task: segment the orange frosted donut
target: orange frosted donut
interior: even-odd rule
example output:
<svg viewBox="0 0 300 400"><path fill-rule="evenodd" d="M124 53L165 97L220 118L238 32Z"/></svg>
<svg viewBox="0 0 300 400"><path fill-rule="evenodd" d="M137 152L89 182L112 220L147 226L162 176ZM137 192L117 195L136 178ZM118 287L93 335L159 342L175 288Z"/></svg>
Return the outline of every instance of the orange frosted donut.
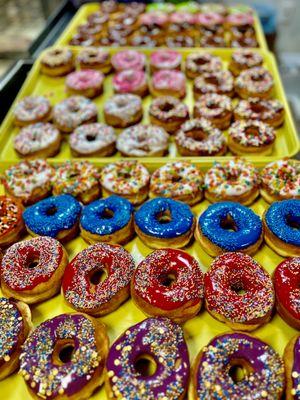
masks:
<svg viewBox="0 0 300 400"><path fill-rule="evenodd" d="M43 74L56 77L57 76L62 76L67 74L74 70L75 67L74 62L74 57L72 51L69 49L61 47L57 47L55 48L49 49L44 52L41 58L40 63L41 67L41 71Z"/></svg>
<svg viewBox="0 0 300 400"><path fill-rule="evenodd" d="M247 99L250 97L257 97L263 99L270 98L274 85L274 81L272 76L269 71L262 67L256 67L249 69L242 72L240 74L236 79L235 84L235 89L240 98Z"/></svg>
<svg viewBox="0 0 300 400"><path fill-rule="evenodd" d="M14 114L15 122L14 120L16 126L21 126L21 127L35 123L40 122L46 122L50 119L52 110L49 100L42 96L27 96L17 103L13 112Z"/></svg>
<svg viewBox="0 0 300 400"><path fill-rule="evenodd" d="M195 79L193 87L193 91L195 99L204 94L211 93L215 93L232 97L234 94L234 83L232 75L229 71L223 70L225 71L220 71L206 72L201 75Z"/></svg>
<svg viewBox="0 0 300 400"><path fill-rule="evenodd" d="M0 246L2 247L8 246L18 241L21 236L25 226L22 217L23 207L21 202L14 198L8 196L0 196Z"/></svg>
<svg viewBox="0 0 300 400"><path fill-rule="evenodd" d="M210 121L212 125L219 129L223 130L228 128L231 122L232 112L232 104L230 98L224 95L220 95L215 93L208 93L208 94L200 96L194 106L194 118L204 118Z"/></svg>

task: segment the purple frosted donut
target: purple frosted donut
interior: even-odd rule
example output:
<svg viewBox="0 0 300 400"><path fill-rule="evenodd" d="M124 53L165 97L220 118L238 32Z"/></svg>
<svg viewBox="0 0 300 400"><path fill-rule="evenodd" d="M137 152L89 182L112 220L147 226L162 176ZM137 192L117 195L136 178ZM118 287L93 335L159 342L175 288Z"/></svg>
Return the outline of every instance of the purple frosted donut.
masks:
<svg viewBox="0 0 300 400"><path fill-rule="evenodd" d="M189 363L188 350L185 341L182 328L178 325L167 318L149 318L129 328L121 337L119 337L112 346L109 353L106 366L107 373L106 378L106 383L107 397L111 399L116 399L123 398L127 400L141 399L146 400L162 399L175 400L183 399L185 394L188 383L189 371ZM148 361L155 365L155 370L146 369L144 364Z"/></svg>
<svg viewBox="0 0 300 400"><path fill-rule="evenodd" d="M238 400L245 399L260 400L264 399L275 400L281 398L284 388L285 383L283 362L279 356L272 347L258 339L246 334L240 333L230 333L216 336L198 355L193 373L193 394L192 399L202 400L211 399L223 399ZM235 375L234 372L239 367L243 372L243 377Z"/></svg>

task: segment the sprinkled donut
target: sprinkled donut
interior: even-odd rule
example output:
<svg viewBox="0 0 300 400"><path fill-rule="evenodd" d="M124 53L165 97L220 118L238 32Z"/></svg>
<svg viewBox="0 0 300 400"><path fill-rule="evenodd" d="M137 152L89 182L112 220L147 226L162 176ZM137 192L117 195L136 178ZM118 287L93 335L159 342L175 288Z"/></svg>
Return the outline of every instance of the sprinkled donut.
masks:
<svg viewBox="0 0 300 400"><path fill-rule="evenodd" d="M185 68L187 77L193 79L202 74L208 72L215 72L221 70L222 66L222 62L220 58L211 54L207 53L192 53L187 56Z"/></svg>
<svg viewBox="0 0 300 400"><path fill-rule="evenodd" d="M192 375L192 400L217 399L229 399L233 400L248 399L259 400L257 399L279 400L283 394L285 382L283 361L273 348L264 342L247 334L235 332L219 335L209 342L198 355L195 362ZM237 365L243 369L244 378L240 381L233 378L231 374L231 368Z"/></svg>
<svg viewBox="0 0 300 400"><path fill-rule="evenodd" d="M182 57L180 53L176 51L172 50L165 49L163 50L158 50L151 53L150 58L150 66L151 72L155 72L155 71L164 69L173 70L181 70Z"/></svg>
<svg viewBox="0 0 300 400"><path fill-rule="evenodd" d="M208 312L216 319L226 323L233 330L251 331L255 329L269 321L275 301L275 295L271 277L257 262L248 255L241 253L226 253L217 257L204 277L205 293L205 302Z"/></svg>
<svg viewBox="0 0 300 400"><path fill-rule="evenodd" d="M186 94L186 78L184 74L180 71L167 69L163 69L158 71L154 73L151 80L150 89L151 94L156 97L169 95L178 98L184 98Z"/></svg>
<svg viewBox="0 0 300 400"><path fill-rule="evenodd" d="M230 62L228 68L232 73L234 76L238 76L242 71L255 67L259 67L263 65L263 57L257 52L249 50L237 50L232 53Z"/></svg>
<svg viewBox="0 0 300 400"><path fill-rule="evenodd" d="M62 288L65 299L69 305L76 310L87 313L94 316L101 316L110 313L115 310L129 297L130 289L130 283L135 266L132 256L126 250L119 246L110 244L99 243L85 249L77 255L67 266L62 284ZM97 279L102 272L107 276L103 281Z"/></svg>
<svg viewBox="0 0 300 400"><path fill-rule="evenodd" d="M73 72L67 76L66 81L66 88L67 92L71 95L80 95L89 98L93 98L100 95L103 91L103 86L104 76L101 72L91 69L85 69L85 70Z"/></svg>
<svg viewBox="0 0 300 400"><path fill-rule="evenodd" d="M226 42L224 37L222 36L216 36L209 33L205 33L200 39L200 41L199 43L200 47L208 48L211 47L217 48L219 47L223 48L226 47Z"/></svg>
<svg viewBox="0 0 300 400"><path fill-rule="evenodd" d="M193 318L199 311L201 307L204 294L203 274L197 261L193 257L181 250L173 249L160 249L153 252L144 259L135 269L131 285L131 296L136 304L146 315L155 316L166 316L175 322L182 323L189 319Z"/></svg>
<svg viewBox="0 0 300 400"><path fill-rule="evenodd" d="M143 111L141 98L139 96L131 94L119 94L114 96L105 102L104 109L104 117L107 124L117 128L125 128L129 126L133 125L137 123L142 119L143 115Z"/></svg>
<svg viewBox="0 0 300 400"><path fill-rule="evenodd" d="M72 96L59 103L54 106L53 115L53 120L58 129L65 133L69 133L73 131L78 126L86 123L97 122L98 111L96 105L90 100L82 96Z"/></svg>
<svg viewBox="0 0 300 400"><path fill-rule="evenodd" d="M74 65L74 57L72 52L70 49L62 47L58 47L49 49L44 52L40 60L40 64L41 72L46 75L53 76L53 77L62 76L67 74L74 70L75 66Z"/></svg>
<svg viewBox="0 0 300 400"><path fill-rule="evenodd" d="M48 99L42 96L28 96L25 97L17 103L13 111L14 116L15 120L15 125L21 127L32 124L38 122L46 122L50 119L52 110L50 103Z"/></svg>
<svg viewBox="0 0 300 400"><path fill-rule="evenodd" d="M175 37L167 37L165 43L168 48L194 48L195 46L195 41L193 37L183 35L179 35Z"/></svg>
<svg viewBox="0 0 300 400"><path fill-rule="evenodd" d="M2 259L1 268L1 288L4 294L9 297L13 297L29 304L40 302L50 298L59 292L62 278L68 261L68 255L62 245L56 240L50 237L38 237L16 243L9 248Z"/></svg>
<svg viewBox="0 0 300 400"><path fill-rule="evenodd" d="M179 11L177 12L172 12L169 17L169 25L168 29L170 37L175 36L175 38L179 35L188 35L195 36L196 32L195 26L196 22L196 20L195 15L189 12ZM169 60L173 62L174 59Z"/></svg>
<svg viewBox="0 0 300 400"><path fill-rule="evenodd" d="M154 172L151 177L150 186L150 192L149 194L150 198L157 197L165 197L184 202L190 205L193 205L197 203L202 199L203 193L203 175L197 168L195 165L188 162L178 161L176 162L170 162L165 164Z"/></svg>
<svg viewBox="0 0 300 400"><path fill-rule="evenodd" d="M40 324L31 334L25 342L23 347L23 351L20 357L21 362L20 371L30 392L34 397L48 399L59 399L63 397L71 399L88 399L97 387L103 383L103 372L108 352L108 339L105 327L101 322L82 314L61 314Z"/></svg>
<svg viewBox="0 0 300 400"><path fill-rule="evenodd" d="M231 48L254 48L259 47L258 44L258 43L255 37L241 35L239 36L233 36L229 43ZM254 32L254 28L249 31ZM233 29L230 31L233 32Z"/></svg>
<svg viewBox="0 0 300 400"><path fill-rule="evenodd" d="M225 22L228 28L237 27L247 26L251 26L254 24L254 20L253 15L247 12L236 12L229 14L226 18L226 22Z"/></svg>
<svg viewBox="0 0 300 400"><path fill-rule="evenodd" d="M256 252L261 244L263 239L263 233L262 222L259 216L255 214L252 210L238 203L231 202L227 201L218 203L211 205L200 215L195 233L196 238L207 253L212 256L216 256L228 251L240 251L248 254L252 254Z"/></svg>
<svg viewBox="0 0 300 400"><path fill-rule="evenodd" d="M115 93L121 93L119 94L129 93L137 95L143 97L148 93L148 87L146 75L144 71L131 69L132 70L124 70L119 72L114 75L112 82L113 88Z"/></svg>
<svg viewBox="0 0 300 400"><path fill-rule="evenodd" d="M204 118L208 120L217 128L222 130L226 129L230 126L232 114L232 108L231 99L225 95L221 95L214 93L209 93L198 98L194 106L194 118Z"/></svg>
<svg viewBox="0 0 300 400"><path fill-rule="evenodd" d="M295 400L299 399L300 393L300 369L299 365L300 349L300 336L298 333L290 340L285 349L284 354L285 373L286 379L286 400Z"/></svg>
<svg viewBox="0 0 300 400"><path fill-rule="evenodd" d="M257 98L252 98L247 100L240 100L236 106L234 110L234 116L236 120L249 120L247 119L258 120L268 124L275 128L279 127L283 123L284 119L284 109L283 105L279 100L275 99L268 100L264 100Z"/></svg>
<svg viewBox="0 0 300 400"><path fill-rule="evenodd" d="M274 83L273 77L269 71L262 67L255 67L241 72L235 81L235 89L240 98L247 99L250 97L257 97L263 99L271 98L270 97L273 89Z"/></svg>
<svg viewBox="0 0 300 400"><path fill-rule="evenodd" d="M101 71L104 74L108 74L111 70L110 54L106 51L93 47L87 48L80 51L76 59L77 63L78 63L80 68L85 70L86 69L93 69Z"/></svg>
<svg viewBox="0 0 300 400"><path fill-rule="evenodd" d="M146 59L144 54L134 50L122 50L124 51L120 51L112 56L111 62L113 67L115 71L119 71L131 69L136 70L144 70L145 68Z"/></svg>
<svg viewBox="0 0 300 400"><path fill-rule="evenodd" d="M184 337L183 331L181 327L167 318L148 318L125 331L115 342L110 349L106 365L106 391L108 398L117 400L120 396L129 400L139 399L148 400L158 399L181 400L184 398L188 385L189 367L189 359L187 346ZM156 369L153 374L143 371L139 366L138 360L149 362L149 359L156 364Z"/></svg>
<svg viewBox="0 0 300 400"><path fill-rule="evenodd" d="M200 28L200 32L204 35L210 34L212 36L221 36L224 34L224 30L223 23L224 25L224 20L223 16L218 13L214 12L208 12L206 13L202 12L197 15L196 20L197 26L198 24Z"/></svg>
<svg viewBox="0 0 300 400"><path fill-rule="evenodd" d="M0 198L0 246L6 247L14 243L19 240L24 230L24 223L22 217L23 208L22 203L18 200L14 198L8 196L2 195Z"/></svg>
<svg viewBox="0 0 300 400"><path fill-rule="evenodd" d="M193 87L193 91L195 99L197 99L201 96L208 93L216 93L221 95L225 95L231 97L234 95L234 83L232 75L229 71L225 70L220 71L216 71L206 72L203 73L195 79Z"/></svg>

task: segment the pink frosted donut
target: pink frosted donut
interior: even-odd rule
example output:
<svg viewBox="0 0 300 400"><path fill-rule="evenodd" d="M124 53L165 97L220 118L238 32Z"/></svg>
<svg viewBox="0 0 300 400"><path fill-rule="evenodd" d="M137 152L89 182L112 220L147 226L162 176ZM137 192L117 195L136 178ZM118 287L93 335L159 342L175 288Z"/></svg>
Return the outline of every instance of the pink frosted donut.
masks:
<svg viewBox="0 0 300 400"><path fill-rule="evenodd" d="M169 19L166 13L157 11L151 11L153 12L148 12L141 15L140 18L140 25L152 26L154 25L159 26L163 26L167 24Z"/></svg>
<svg viewBox="0 0 300 400"><path fill-rule="evenodd" d="M167 95L176 97L181 98L185 97L186 93L186 78L184 74L180 71L165 69L167 70L161 70L154 73L152 79L150 90L151 90L152 95L157 97Z"/></svg>
<svg viewBox="0 0 300 400"><path fill-rule="evenodd" d="M235 13L228 15L226 19L226 24L231 27L234 26L240 26L253 25L254 23L254 19L252 15L247 13Z"/></svg>
<svg viewBox="0 0 300 400"><path fill-rule="evenodd" d="M195 17L192 13L186 12L175 12L170 15L169 20L171 24L186 25L193 25L195 22Z"/></svg>
<svg viewBox="0 0 300 400"><path fill-rule="evenodd" d="M212 12L209 12L205 13L201 13L197 15L197 23L205 28L210 28L211 26L222 25L224 22L224 18L220 14Z"/></svg>
<svg viewBox="0 0 300 400"><path fill-rule="evenodd" d="M119 52L112 56L111 63L113 67L116 71L128 70L129 69L140 70L144 70L146 61L145 55L134 50L125 50Z"/></svg>
<svg viewBox="0 0 300 400"><path fill-rule="evenodd" d="M152 53L150 57L150 67L152 72L159 70L167 69L172 70L181 70L181 67L182 57L180 53L176 51L172 50L168 50L164 49L165 50L159 50Z"/></svg>
<svg viewBox="0 0 300 400"><path fill-rule="evenodd" d="M91 98L95 97L102 93L103 87L104 75L100 72L95 70L88 69L84 70L76 71L67 76L66 81L66 86L67 90L70 94L81 95L86 97Z"/></svg>
<svg viewBox="0 0 300 400"><path fill-rule="evenodd" d="M146 95L148 91L148 87L147 82L146 75L144 71L140 70L128 69L130 70L124 70L117 73L113 78L112 82L114 91L121 94L128 93L134 94L138 95L142 97Z"/></svg>

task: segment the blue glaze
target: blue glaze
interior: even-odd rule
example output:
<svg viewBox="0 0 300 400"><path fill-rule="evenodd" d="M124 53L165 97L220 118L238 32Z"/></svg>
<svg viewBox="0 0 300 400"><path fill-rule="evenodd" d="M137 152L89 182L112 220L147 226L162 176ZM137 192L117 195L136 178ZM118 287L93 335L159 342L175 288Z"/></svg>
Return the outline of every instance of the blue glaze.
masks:
<svg viewBox="0 0 300 400"><path fill-rule="evenodd" d="M265 221L267 226L273 234L286 243L289 244L300 247L300 228L297 229L289 224L290 221L296 225L300 226L300 200L294 199L289 200L285 200L273 203L266 212L265 217Z"/></svg>
<svg viewBox="0 0 300 400"><path fill-rule="evenodd" d="M129 223L133 212L133 205L126 199L114 195L104 199L96 200L84 208L80 221L81 227L92 234L103 235L110 235L123 228ZM106 210L113 211L113 216L110 218L105 217L104 214Z"/></svg>
<svg viewBox="0 0 300 400"><path fill-rule="evenodd" d="M45 236L56 237L60 231L70 229L75 225L79 218L82 208L79 202L73 197L67 194L57 196L53 196L43 200L27 208L23 213L23 218L26 225L32 232L38 235ZM52 208L56 208L56 212L52 215L47 214Z"/></svg>
<svg viewBox="0 0 300 400"><path fill-rule="evenodd" d="M182 235L188 232L192 227L194 218L189 206L181 202L166 198L156 198L145 202L135 214L135 223L142 232L148 235L161 238L174 238ZM160 214L165 212L169 213L171 218L170 222L161 223L157 218Z"/></svg>
<svg viewBox="0 0 300 400"><path fill-rule="evenodd" d="M250 209L238 203L232 202L221 202L209 206L201 215L198 222L202 234L214 244L226 251L237 251L242 250L256 243L262 234L262 223L260 217L257 215ZM221 226L222 223L229 215L232 219L238 231L231 231Z"/></svg>

